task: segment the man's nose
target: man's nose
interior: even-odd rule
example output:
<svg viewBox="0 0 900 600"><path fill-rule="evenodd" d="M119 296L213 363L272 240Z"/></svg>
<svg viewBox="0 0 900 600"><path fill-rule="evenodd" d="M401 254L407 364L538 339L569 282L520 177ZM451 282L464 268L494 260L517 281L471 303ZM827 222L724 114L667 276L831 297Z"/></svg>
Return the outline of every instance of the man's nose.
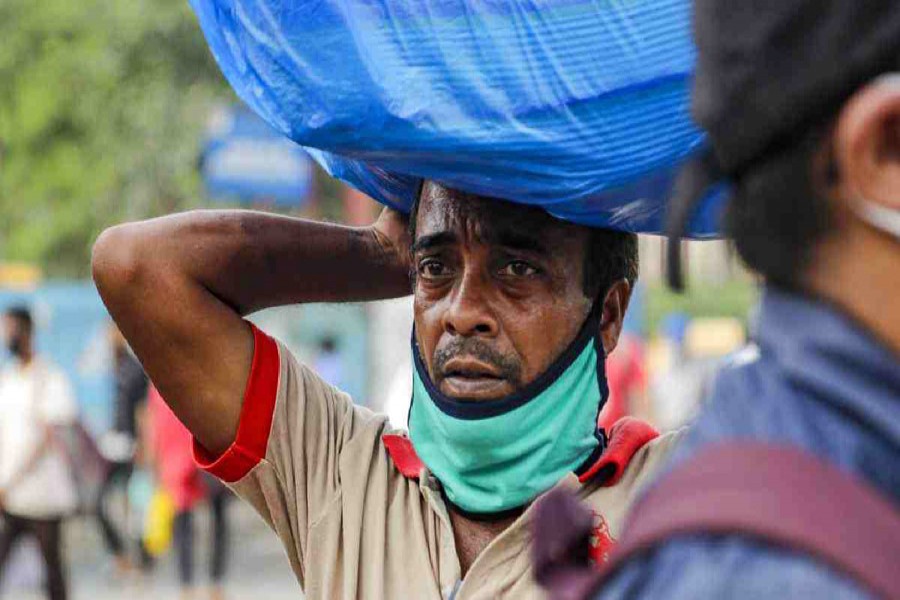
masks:
<svg viewBox="0 0 900 600"><path fill-rule="evenodd" d="M467 273L454 289L450 300L450 304L443 317L444 330L452 334L464 336L494 336L498 330L498 323L491 308L486 287L487 283L476 273Z"/></svg>

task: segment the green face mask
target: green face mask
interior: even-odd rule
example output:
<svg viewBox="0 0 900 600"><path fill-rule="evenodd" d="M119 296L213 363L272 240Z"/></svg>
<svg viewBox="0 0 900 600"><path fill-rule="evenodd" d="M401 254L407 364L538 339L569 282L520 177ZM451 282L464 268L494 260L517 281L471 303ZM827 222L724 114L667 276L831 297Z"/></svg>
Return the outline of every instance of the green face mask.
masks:
<svg viewBox="0 0 900 600"><path fill-rule="evenodd" d="M608 395L602 344L598 338L598 316L593 312L572 344L542 376L515 394L493 401L472 401L453 399L442 394L431 381L413 336L414 375L413 398L409 416L410 438L418 456L442 484L447 499L464 513L474 516L496 515L525 505L549 489L567 474L587 469L603 450L603 437L597 426L598 413Z"/></svg>

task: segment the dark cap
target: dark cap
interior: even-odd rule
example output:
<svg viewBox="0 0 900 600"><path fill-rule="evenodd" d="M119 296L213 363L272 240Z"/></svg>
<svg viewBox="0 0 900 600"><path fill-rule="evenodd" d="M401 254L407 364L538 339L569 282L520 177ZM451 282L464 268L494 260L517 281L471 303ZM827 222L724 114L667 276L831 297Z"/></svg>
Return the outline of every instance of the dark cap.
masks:
<svg viewBox="0 0 900 600"><path fill-rule="evenodd" d="M695 0L694 26L698 57L692 101L694 118L709 135L709 151L685 170L695 172L683 176L670 210L669 236L679 239L684 228L675 221L689 219L692 207L705 193L701 187L721 179L741 175L770 154L795 143L805 132L829 119L856 90L879 75L900 68L900 0Z"/></svg>
<svg viewBox="0 0 900 600"><path fill-rule="evenodd" d="M854 91L878 75L900 66L900 0L696 0L694 21L698 58L693 98L693 113L696 120L709 134L714 153L723 171L729 174L738 172L768 152L771 147L786 144L798 133L831 116Z"/></svg>

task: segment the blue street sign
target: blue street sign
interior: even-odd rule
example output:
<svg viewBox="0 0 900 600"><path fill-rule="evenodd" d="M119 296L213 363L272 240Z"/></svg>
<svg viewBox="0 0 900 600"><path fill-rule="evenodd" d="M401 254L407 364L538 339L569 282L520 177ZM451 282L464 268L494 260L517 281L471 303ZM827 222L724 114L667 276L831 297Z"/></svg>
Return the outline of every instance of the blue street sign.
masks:
<svg viewBox="0 0 900 600"><path fill-rule="evenodd" d="M201 171L207 192L211 199L221 201L265 202L294 207L304 205L309 198L313 174L311 159L301 147L277 133L253 113L241 106L218 109L211 120L208 138L201 161Z"/></svg>

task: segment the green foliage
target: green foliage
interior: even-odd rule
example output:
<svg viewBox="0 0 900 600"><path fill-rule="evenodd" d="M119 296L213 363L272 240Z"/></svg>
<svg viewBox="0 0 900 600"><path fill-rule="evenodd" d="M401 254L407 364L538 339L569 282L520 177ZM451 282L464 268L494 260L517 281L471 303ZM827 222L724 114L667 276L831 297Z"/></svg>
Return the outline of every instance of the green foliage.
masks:
<svg viewBox="0 0 900 600"><path fill-rule="evenodd" d="M3 0L0 4L0 213L0 260L20 260L38 263L51 275L82 276L88 273L91 241L106 225L194 206L200 198L196 164L208 113L212 105L233 98L209 53L198 26L185 0Z"/></svg>
<svg viewBox="0 0 900 600"><path fill-rule="evenodd" d="M759 293L757 284L751 278L740 278L719 284L687 281L687 290L682 294L675 293L662 283L648 287L646 297L647 333L655 334L663 318L672 312L681 312L693 317L733 317L745 323L752 307L756 304Z"/></svg>

